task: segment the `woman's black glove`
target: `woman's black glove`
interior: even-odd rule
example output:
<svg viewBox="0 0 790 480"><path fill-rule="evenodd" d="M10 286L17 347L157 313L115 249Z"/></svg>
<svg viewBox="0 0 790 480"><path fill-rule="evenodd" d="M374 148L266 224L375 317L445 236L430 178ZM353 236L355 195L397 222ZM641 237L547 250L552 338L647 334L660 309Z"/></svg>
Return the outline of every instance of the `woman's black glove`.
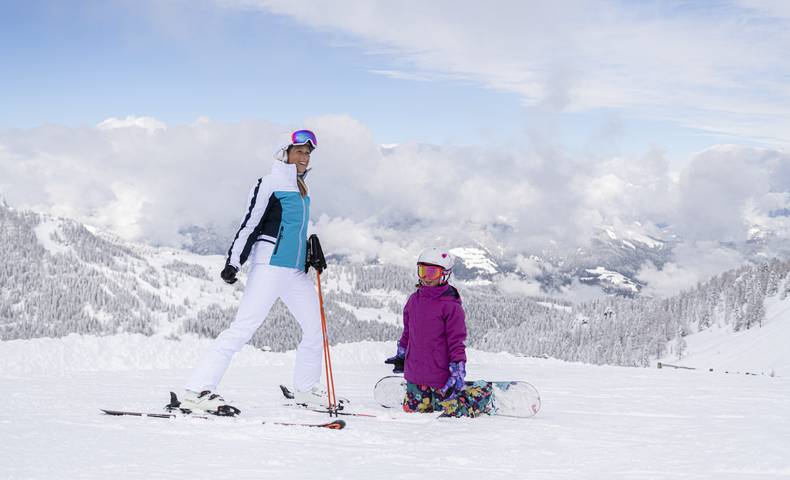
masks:
<svg viewBox="0 0 790 480"><path fill-rule="evenodd" d="M238 280L236 277L238 271L233 265L227 264L221 272L220 275L225 282L229 284L234 284Z"/></svg>
<svg viewBox="0 0 790 480"><path fill-rule="evenodd" d="M307 244L307 252L305 266L305 273L308 273L310 266L317 270L320 275L327 266L319 240L316 234L312 234L309 238Z"/></svg>

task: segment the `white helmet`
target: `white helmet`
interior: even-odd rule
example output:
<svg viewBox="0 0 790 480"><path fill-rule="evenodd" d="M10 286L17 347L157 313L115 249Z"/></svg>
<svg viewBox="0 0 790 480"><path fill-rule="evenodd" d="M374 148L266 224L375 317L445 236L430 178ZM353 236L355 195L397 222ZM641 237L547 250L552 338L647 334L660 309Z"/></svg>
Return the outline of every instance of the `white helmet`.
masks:
<svg viewBox="0 0 790 480"><path fill-rule="evenodd" d="M288 163L287 156L287 152L288 148L292 145L288 144L285 144L281 146L274 152L274 158L279 161L284 163Z"/></svg>
<svg viewBox="0 0 790 480"><path fill-rule="evenodd" d="M448 251L435 247L428 247L421 252L417 261L418 264L426 264L439 266L443 268L443 273L441 283L446 284L452 272L454 261L453 256Z"/></svg>
<svg viewBox="0 0 790 480"><path fill-rule="evenodd" d="M274 153L274 158L279 161L287 164L287 151L292 146L309 144L312 150L317 148L317 138L313 132L309 130L298 130L293 132L292 132L289 138L290 141L279 148Z"/></svg>

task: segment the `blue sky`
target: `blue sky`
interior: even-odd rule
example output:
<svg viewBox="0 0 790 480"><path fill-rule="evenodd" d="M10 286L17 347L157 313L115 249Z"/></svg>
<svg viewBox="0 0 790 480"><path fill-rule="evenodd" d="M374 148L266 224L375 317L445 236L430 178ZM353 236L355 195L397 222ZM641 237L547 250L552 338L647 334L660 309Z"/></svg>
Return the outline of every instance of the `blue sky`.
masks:
<svg viewBox="0 0 790 480"><path fill-rule="evenodd" d="M788 139L774 120L788 107L787 68L782 50L788 36L773 35L787 26L787 12L773 10L758 0L677 4L670 2L567 1L554 12L546 2L517 2L508 10L513 18L477 11L473 3L430 4L408 3L367 2L364 10L354 2L311 3L268 0L173 2L91 1L85 2L34 1L2 3L0 19L0 54L2 61L0 129L32 128L47 123L92 127L108 117L152 116L168 124L190 123L202 115L223 123L257 119L298 126L305 118L328 114L347 114L368 126L379 143L492 144L522 143L537 140L571 151L602 155L643 153L655 147L680 160L717 143L782 146ZM767 49L763 37L773 38Z"/></svg>
<svg viewBox="0 0 790 480"><path fill-rule="evenodd" d="M92 126L109 117L152 116L169 123L188 123L201 116L227 122L255 119L297 124L307 117L330 113L347 113L370 125L382 143L413 141L440 143L463 142L471 136L515 130L524 112L515 95L490 91L465 81L434 82L397 80L369 71L390 66L387 56L367 54L332 32L316 32L286 17L255 11L226 10L202 3L192 12L173 4L178 11L155 12L151 5L140 8L116 2L83 2L76 8L58 2L34 1L8 4L0 24L0 46L9 74L0 77L0 89L8 95L0 114L0 128L29 128L45 123ZM182 15L183 24L174 28L157 20L157 16Z"/></svg>

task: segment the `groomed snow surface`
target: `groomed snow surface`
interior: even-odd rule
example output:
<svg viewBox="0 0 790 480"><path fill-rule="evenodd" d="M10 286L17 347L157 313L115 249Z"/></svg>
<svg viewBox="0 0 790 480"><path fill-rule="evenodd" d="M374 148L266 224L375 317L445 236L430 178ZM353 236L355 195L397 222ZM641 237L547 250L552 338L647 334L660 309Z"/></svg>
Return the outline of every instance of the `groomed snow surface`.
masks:
<svg viewBox="0 0 790 480"><path fill-rule="evenodd" d="M332 349L338 394L351 398L357 411L378 414L379 418L346 418L349 426L342 431L263 425L263 421L321 422L326 415L286 407L276 385L290 382L294 354L263 352L245 346L226 375L220 392L243 410L241 419L156 419L100 415L99 408L161 411L171 389L178 391L207 341L188 337L178 341L127 335L101 338L72 335L66 338L0 342L0 393L4 400L0 415L0 479L151 479L156 478L263 479L342 478L365 479L457 478L604 479L708 478L729 479L790 477L790 379L782 377L731 375L694 371L601 367L470 350L468 378L529 380L542 392L543 410L531 420L489 417L474 419L441 419L386 410L374 405L371 386L390 371L382 362L394 345L377 343L342 344Z"/></svg>

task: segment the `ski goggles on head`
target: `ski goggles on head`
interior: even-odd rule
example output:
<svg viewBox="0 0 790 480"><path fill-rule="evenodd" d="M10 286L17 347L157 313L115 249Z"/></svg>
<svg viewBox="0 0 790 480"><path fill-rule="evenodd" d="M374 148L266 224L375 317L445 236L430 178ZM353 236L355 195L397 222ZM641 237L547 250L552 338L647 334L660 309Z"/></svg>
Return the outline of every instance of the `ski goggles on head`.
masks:
<svg viewBox="0 0 790 480"><path fill-rule="evenodd" d="M291 145L304 145L309 142L313 148L316 148L318 143L315 135L312 131L308 130L296 130L291 135Z"/></svg>
<svg viewBox="0 0 790 480"><path fill-rule="evenodd" d="M427 264L417 264L417 271L419 278L424 280L431 281L440 279L444 273L444 268L440 266L433 265Z"/></svg>

